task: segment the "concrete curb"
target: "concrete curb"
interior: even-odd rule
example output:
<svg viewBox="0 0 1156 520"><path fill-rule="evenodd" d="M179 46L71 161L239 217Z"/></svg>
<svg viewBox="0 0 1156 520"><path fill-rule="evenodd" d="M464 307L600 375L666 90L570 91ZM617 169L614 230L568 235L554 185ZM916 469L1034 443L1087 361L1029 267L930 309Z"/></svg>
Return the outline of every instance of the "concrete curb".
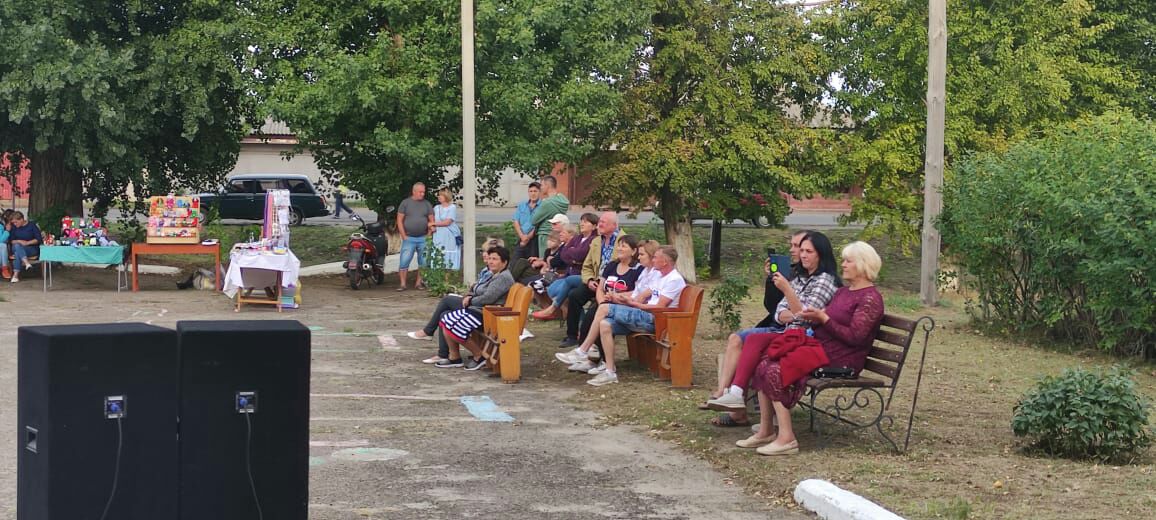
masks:
<svg viewBox="0 0 1156 520"><path fill-rule="evenodd" d="M827 520L903 520L901 517L862 497L849 491L844 490L827 481L816 479L808 479L799 483L794 493L794 500L804 508L815 513L818 517Z"/></svg>
<svg viewBox="0 0 1156 520"><path fill-rule="evenodd" d="M313 276L320 276L344 274L346 270L342 265L344 261L302 267L298 275L302 277ZM399 255L386 255L384 269L387 274L398 272Z"/></svg>

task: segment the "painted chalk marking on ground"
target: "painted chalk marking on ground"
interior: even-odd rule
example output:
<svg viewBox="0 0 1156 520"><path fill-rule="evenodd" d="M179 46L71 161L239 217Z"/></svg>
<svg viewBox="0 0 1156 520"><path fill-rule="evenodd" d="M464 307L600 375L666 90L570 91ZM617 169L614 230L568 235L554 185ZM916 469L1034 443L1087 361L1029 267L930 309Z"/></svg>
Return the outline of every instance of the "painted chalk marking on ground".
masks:
<svg viewBox="0 0 1156 520"><path fill-rule="evenodd" d="M379 399L402 400L433 401L450 401L457 400L457 397L445 396L417 396L378 394L327 394L315 393L310 395L311 398L334 398L341 399L345 398L354 399Z"/></svg>
<svg viewBox="0 0 1156 520"><path fill-rule="evenodd" d="M377 338L382 348L382 351L402 351L395 338L391 335L382 334L384 335L378 335Z"/></svg>
<svg viewBox="0 0 1156 520"><path fill-rule="evenodd" d="M472 415L482 421L493 422L513 422L514 418L505 412L493 402L489 396L461 396L460 401Z"/></svg>
<svg viewBox="0 0 1156 520"><path fill-rule="evenodd" d="M369 446L369 442L366 440L351 440L347 441L309 441L309 447L330 447L343 448L362 447Z"/></svg>

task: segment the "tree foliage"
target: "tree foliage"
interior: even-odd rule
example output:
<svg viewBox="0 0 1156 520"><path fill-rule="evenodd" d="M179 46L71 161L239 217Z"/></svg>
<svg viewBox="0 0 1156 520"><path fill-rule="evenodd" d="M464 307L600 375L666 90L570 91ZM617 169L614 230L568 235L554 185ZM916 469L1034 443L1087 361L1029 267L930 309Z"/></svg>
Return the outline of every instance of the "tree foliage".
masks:
<svg viewBox="0 0 1156 520"><path fill-rule="evenodd" d="M738 200L753 193L765 195L778 225L788 211L779 193L808 194L820 186L820 177L805 175L805 165L813 164L818 151L831 143L830 131L811 128L785 115L789 107L806 107L818 94L826 66L820 49L812 43L802 19L794 11L766 2L683 0L655 0L646 42L638 51L636 71L623 82L625 93L622 116L612 140L618 148L595 165L596 200L638 208L657 198L669 241L680 250L679 269L684 275L694 272L691 238L687 217L690 209L719 219L737 208Z"/></svg>
<svg viewBox="0 0 1156 520"><path fill-rule="evenodd" d="M947 19L948 35L946 152L948 165L966 151L1001 151L1018 141L1061 123L1120 106L1135 88L1135 78L1116 65L1113 57L1097 51L1112 26L1099 22L1091 3L1083 0L1060 2L1049 0L966 0L950 3ZM839 175L864 187L864 198L854 201L850 220L866 222L870 232L885 232L904 238L907 244L917 239L922 219L923 160L926 137L927 7L926 0L874 0L857 2L845 1L824 12L813 12L814 27L835 64L829 94L839 113L853 123L854 131L842 134Z"/></svg>
<svg viewBox="0 0 1156 520"><path fill-rule="evenodd" d="M130 183L139 197L183 188L198 189L220 180L234 166L245 115L251 112L244 96L242 36L236 27L237 4L212 1L172 2L46 0L35 2L0 0L0 99L0 148L17 152L31 159L32 176L30 212L53 209L79 212L82 198L95 199L98 214L116 201L127 202L124 196Z"/></svg>
<svg viewBox="0 0 1156 520"><path fill-rule="evenodd" d="M335 2L304 0L296 3L262 2L256 16L262 28L256 48L268 110L274 117L286 121L312 150L324 172L343 175L347 185L361 192L379 209L402 200L415 180L440 187L446 167L461 165L461 114L460 3L452 0L386 0ZM554 161L576 162L602 146L620 102L613 84L623 76L645 21L635 3L623 0L564 1L480 0L476 3L477 162L480 181L478 197L492 196L496 172L508 166L530 174L549 169ZM460 187L460 177L450 184Z"/></svg>

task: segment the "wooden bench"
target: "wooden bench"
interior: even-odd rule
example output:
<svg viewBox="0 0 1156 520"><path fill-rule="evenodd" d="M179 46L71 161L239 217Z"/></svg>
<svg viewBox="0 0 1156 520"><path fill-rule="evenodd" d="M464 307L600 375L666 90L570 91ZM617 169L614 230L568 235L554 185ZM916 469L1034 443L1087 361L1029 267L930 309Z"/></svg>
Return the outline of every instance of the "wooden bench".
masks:
<svg viewBox="0 0 1156 520"><path fill-rule="evenodd" d="M526 285L516 284L511 287L503 306L487 306L483 308L483 327L472 334L468 341L480 351L494 373L498 374L504 383L517 383L520 379L520 337L528 316L530 303L533 298L533 290Z"/></svg>
<svg viewBox="0 0 1156 520"><path fill-rule="evenodd" d="M675 308L650 310L655 319L655 333L632 333L627 336L628 355L639 362L661 380L669 380L674 388L690 388L692 384L692 346L703 298L703 291L701 287L688 285L682 291L679 298L679 306Z"/></svg>
<svg viewBox="0 0 1156 520"><path fill-rule="evenodd" d="M812 378L807 380L804 398L798 403L809 410L810 428L822 440L819 423L816 419L816 413L820 413L850 426L852 430L873 427L890 443L896 452L904 452L908 448L928 344L929 336L936 324L929 315L913 320L886 313L862 372L854 379ZM888 413L894 392L899 380L912 344L921 328L924 346L909 413L907 429L902 451L884 428L884 421L889 426L894 423L894 418ZM836 396L833 404L824 408L815 405L820 393L831 389L855 389L853 394L842 393ZM860 422L848 417L844 413L856 409L870 410L874 416L870 421Z"/></svg>

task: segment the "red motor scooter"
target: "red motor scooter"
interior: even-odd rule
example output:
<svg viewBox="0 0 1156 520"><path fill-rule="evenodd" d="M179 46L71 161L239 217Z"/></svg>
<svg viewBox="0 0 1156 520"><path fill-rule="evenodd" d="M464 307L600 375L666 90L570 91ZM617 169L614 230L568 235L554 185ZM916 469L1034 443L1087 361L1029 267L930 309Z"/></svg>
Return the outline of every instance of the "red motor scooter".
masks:
<svg viewBox="0 0 1156 520"><path fill-rule="evenodd" d="M385 278L384 267L384 261L388 244L384 230L384 222L367 223L359 216L355 214L351 218L361 223L361 232L351 233L348 245L342 248L349 254L344 265L351 290L358 290L363 282L372 279L376 285L382 284Z"/></svg>

